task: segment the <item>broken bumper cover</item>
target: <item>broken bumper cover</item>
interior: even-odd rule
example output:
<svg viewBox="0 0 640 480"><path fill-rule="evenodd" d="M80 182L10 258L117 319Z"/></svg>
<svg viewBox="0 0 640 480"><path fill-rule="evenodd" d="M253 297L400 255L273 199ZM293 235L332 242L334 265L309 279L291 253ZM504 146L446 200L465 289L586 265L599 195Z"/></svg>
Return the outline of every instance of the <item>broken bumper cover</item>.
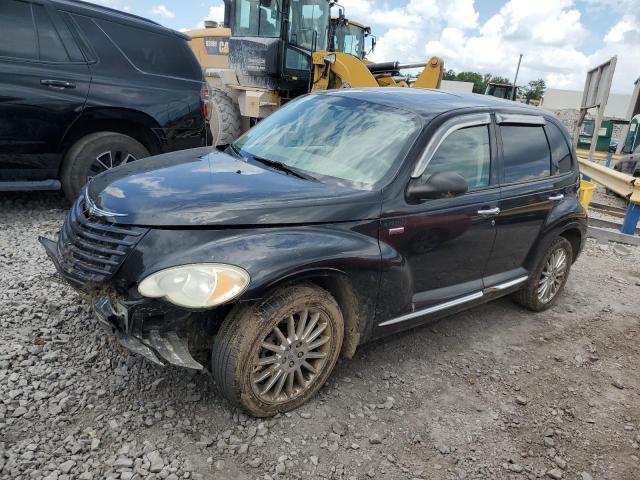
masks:
<svg viewBox="0 0 640 480"><path fill-rule="evenodd" d="M175 331L158 328L141 329L136 326L130 310L138 305L124 303L117 300L113 301L111 295L102 295L93 301L93 310L100 323L116 336L120 344L129 350L142 356L159 365L170 364L190 369L203 370L203 365L194 359L189 350L187 340L180 336ZM39 240L61 276L73 287L81 292L85 291L84 285L68 275L61 266L58 257L57 243L41 236Z"/></svg>
<svg viewBox="0 0 640 480"><path fill-rule="evenodd" d="M194 359L190 353L186 339L180 336L174 331L164 331L153 329L137 335L127 333L129 323L128 308L117 301L114 305L108 296L102 296L95 301L93 306L96 316L100 322L115 334L120 344L131 351L143 356L153 362L163 366L167 363L177 366L198 370L203 370L204 366Z"/></svg>

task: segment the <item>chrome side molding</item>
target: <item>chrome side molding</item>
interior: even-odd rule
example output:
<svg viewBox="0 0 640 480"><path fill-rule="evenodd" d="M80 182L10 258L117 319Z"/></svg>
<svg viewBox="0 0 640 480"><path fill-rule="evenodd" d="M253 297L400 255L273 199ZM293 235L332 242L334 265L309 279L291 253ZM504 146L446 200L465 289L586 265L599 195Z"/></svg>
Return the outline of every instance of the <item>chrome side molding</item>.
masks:
<svg viewBox="0 0 640 480"><path fill-rule="evenodd" d="M484 289L484 293L489 294L487 293L492 293L504 290L520 284L526 282L529 276L524 276L520 277L513 280L492 286Z"/></svg>
<svg viewBox="0 0 640 480"><path fill-rule="evenodd" d="M388 326L415 318L451 308L468 302L482 298L486 294L502 291L525 282L528 278L528 276L523 276L513 280L498 284L480 291L442 303L438 304L419 310L382 322L378 324L379 327Z"/></svg>
<svg viewBox="0 0 640 480"><path fill-rule="evenodd" d="M443 310L465 303L481 298L485 294L481 291L455 299L420 310L391 319L378 324L378 326L386 326L398 323L418 317Z"/></svg>

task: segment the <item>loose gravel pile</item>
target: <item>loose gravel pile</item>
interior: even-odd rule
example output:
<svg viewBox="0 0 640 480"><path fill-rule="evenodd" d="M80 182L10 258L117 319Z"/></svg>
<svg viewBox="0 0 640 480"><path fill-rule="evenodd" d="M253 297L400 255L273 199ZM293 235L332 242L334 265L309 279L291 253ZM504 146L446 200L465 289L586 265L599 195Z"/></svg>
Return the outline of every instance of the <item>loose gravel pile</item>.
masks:
<svg viewBox="0 0 640 480"><path fill-rule="evenodd" d="M565 293L556 308L536 316L503 299L437 323L360 348L354 359L341 361L329 382L313 401L292 413L265 420L251 418L230 406L218 393L210 376L179 369L159 367L123 350L100 327L84 300L54 276L55 271L37 241L38 234L54 237L67 211L63 200L56 194L21 194L0 196L0 479L170 479L508 479L639 479L640 467L640 248L589 242L580 260L575 264Z"/></svg>

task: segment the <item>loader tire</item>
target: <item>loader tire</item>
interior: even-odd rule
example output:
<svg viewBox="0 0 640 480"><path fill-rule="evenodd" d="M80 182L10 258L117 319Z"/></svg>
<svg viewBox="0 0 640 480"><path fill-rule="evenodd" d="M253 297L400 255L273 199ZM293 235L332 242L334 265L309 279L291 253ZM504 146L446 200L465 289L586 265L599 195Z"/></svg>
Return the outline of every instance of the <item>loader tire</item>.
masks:
<svg viewBox="0 0 640 480"><path fill-rule="evenodd" d="M239 137L242 132L242 122L239 107L232 97L228 95L225 91L211 87L209 102L209 118L210 128L212 135L212 144L216 146L229 144Z"/></svg>

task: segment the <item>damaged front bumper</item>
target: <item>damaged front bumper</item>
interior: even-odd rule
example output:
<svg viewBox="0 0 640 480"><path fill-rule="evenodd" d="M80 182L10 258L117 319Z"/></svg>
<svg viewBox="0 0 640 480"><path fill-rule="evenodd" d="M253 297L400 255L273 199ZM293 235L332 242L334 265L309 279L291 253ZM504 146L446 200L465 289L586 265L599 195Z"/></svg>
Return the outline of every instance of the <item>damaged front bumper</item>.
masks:
<svg viewBox="0 0 640 480"><path fill-rule="evenodd" d="M115 335L121 345L157 364L164 366L168 364L196 370L203 370L204 366L191 355L186 337L178 335L178 325L185 322L190 313L143 299L127 301L120 298L106 287L93 289L81 284L64 270L58 257L58 243L40 236L39 241L54 264L58 273L73 287L81 293L90 295L95 315L103 326L111 333Z"/></svg>
<svg viewBox="0 0 640 480"><path fill-rule="evenodd" d="M127 333L130 329L129 308L119 302L112 303L111 299L107 296L101 296L94 302L93 307L95 315L102 324L115 335L121 345L133 352L143 356L156 364L163 366L167 363L177 366L198 370L204 370L203 365L194 359L190 353L187 340L179 335L174 331L163 331L159 329L151 329L142 332L138 335Z"/></svg>

